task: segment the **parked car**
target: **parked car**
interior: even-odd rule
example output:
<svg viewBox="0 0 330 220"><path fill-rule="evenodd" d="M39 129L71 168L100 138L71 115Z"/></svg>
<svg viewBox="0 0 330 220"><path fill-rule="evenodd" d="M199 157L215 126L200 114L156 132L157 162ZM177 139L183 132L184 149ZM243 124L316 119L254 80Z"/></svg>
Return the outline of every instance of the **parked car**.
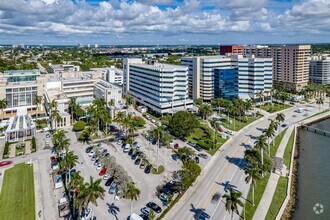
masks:
<svg viewBox="0 0 330 220"><path fill-rule="evenodd" d="M167 194L163 193L161 193L159 194L159 198L162 202L163 201L167 202L168 200L168 198Z"/></svg>
<svg viewBox="0 0 330 220"><path fill-rule="evenodd" d="M225 133L229 135L233 135L233 132L229 130L226 130Z"/></svg>
<svg viewBox="0 0 330 220"><path fill-rule="evenodd" d="M107 173L103 176L103 180L108 180L110 178L110 174L108 173Z"/></svg>
<svg viewBox="0 0 330 220"><path fill-rule="evenodd" d="M104 153L104 157L106 157L110 156L110 153L106 153L105 155Z"/></svg>
<svg viewBox="0 0 330 220"><path fill-rule="evenodd" d="M110 178L105 182L105 186L110 186L114 180L114 178L110 177L112 178Z"/></svg>
<svg viewBox="0 0 330 220"><path fill-rule="evenodd" d="M90 157L94 156L95 152L92 150L91 150L88 155Z"/></svg>
<svg viewBox="0 0 330 220"><path fill-rule="evenodd" d="M133 154L134 150L132 149L130 149L128 153L129 157L130 156Z"/></svg>
<svg viewBox="0 0 330 220"><path fill-rule="evenodd" d="M95 154L91 159L91 161L93 161L97 160L97 156Z"/></svg>
<svg viewBox="0 0 330 220"><path fill-rule="evenodd" d="M141 168L139 169L144 169L145 168L145 164L146 163L142 162L139 167Z"/></svg>
<svg viewBox="0 0 330 220"><path fill-rule="evenodd" d="M110 187L108 192L110 193L108 194L115 194L117 189L117 183L115 182L113 182Z"/></svg>
<svg viewBox="0 0 330 220"><path fill-rule="evenodd" d="M196 144L195 149L200 152L204 149L200 146L198 145L197 145Z"/></svg>
<svg viewBox="0 0 330 220"><path fill-rule="evenodd" d="M52 156L50 157L51 163L54 163L56 161L56 157L54 156ZM5 162L7 161L2 161Z"/></svg>
<svg viewBox="0 0 330 220"><path fill-rule="evenodd" d="M189 145L195 148L196 146L196 144L192 142L188 142L188 146Z"/></svg>
<svg viewBox="0 0 330 220"><path fill-rule="evenodd" d="M195 157L195 161L198 165L199 163L199 157Z"/></svg>
<svg viewBox="0 0 330 220"><path fill-rule="evenodd" d="M147 207L154 210L156 213L160 213L162 211L161 207L159 207L156 203L152 202L148 202L150 203L147 203L146 207Z"/></svg>
<svg viewBox="0 0 330 220"><path fill-rule="evenodd" d="M180 137L179 139L184 142L187 142L187 139L183 137Z"/></svg>
<svg viewBox="0 0 330 220"><path fill-rule="evenodd" d="M99 173L100 176L102 176L106 173L107 169L108 168L103 167Z"/></svg>
<svg viewBox="0 0 330 220"><path fill-rule="evenodd" d="M206 159L208 158L208 155L203 153L198 154L199 157Z"/></svg>
<svg viewBox="0 0 330 220"><path fill-rule="evenodd" d="M126 144L124 147L123 152L126 153L130 150L130 144Z"/></svg>
<svg viewBox="0 0 330 220"><path fill-rule="evenodd" d="M280 126L282 127L287 127L287 123L286 125L285 123Z"/></svg>
<svg viewBox="0 0 330 220"><path fill-rule="evenodd" d="M85 151L86 153L90 153L92 151L93 147L87 147Z"/></svg>
<svg viewBox="0 0 330 220"><path fill-rule="evenodd" d="M96 169L99 170L101 170L102 169L104 165L101 163L99 163Z"/></svg>
<svg viewBox="0 0 330 220"><path fill-rule="evenodd" d="M46 134L46 138L50 138L50 134Z"/></svg>
<svg viewBox="0 0 330 220"><path fill-rule="evenodd" d="M143 207L141 210L142 213L148 216L150 212L150 208L146 207Z"/></svg>
<svg viewBox="0 0 330 220"><path fill-rule="evenodd" d="M165 185L160 191L162 193L166 194L167 195L168 194L173 195L174 194L174 190L166 187Z"/></svg>
<svg viewBox="0 0 330 220"><path fill-rule="evenodd" d="M148 216L150 215L143 214L138 215L144 220L150 220L152 219Z"/></svg>
<svg viewBox="0 0 330 220"><path fill-rule="evenodd" d="M174 146L174 149L179 149L179 144L177 142Z"/></svg>
<svg viewBox="0 0 330 220"><path fill-rule="evenodd" d="M148 174L149 173L150 173L152 166L151 165L147 165L145 168L144 172Z"/></svg>
<svg viewBox="0 0 330 220"><path fill-rule="evenodd" d="M12 164L14 162L12 161L4 161L0 162L0 167Z"/></svg>
<svg viewBox="0 0 330 220"><path fill-rule="evenodd" d="M137 156L136 154L133 154L131 158L133 160L135 160Z"/></svg>
<svg viewBox="0 0 330 220"><path fill-rule="evenodd" d="M139 143L135 141L134 143L133 141L133 147L136 147L138 144Z"/></svg>
<svg viewBox="0 0 330 220"><path fill-rule="evenodd" d="M134 163L135 165L139 165L141 161L141 159L139 158L137 158Z"/></svg>

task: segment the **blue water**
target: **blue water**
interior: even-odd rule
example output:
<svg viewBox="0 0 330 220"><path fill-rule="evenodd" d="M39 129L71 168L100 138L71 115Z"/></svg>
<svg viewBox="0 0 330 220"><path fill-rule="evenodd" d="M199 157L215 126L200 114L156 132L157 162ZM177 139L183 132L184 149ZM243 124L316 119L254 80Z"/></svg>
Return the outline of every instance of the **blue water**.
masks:
<svg viewBox="0 0 330 220"><path fill-rule="evenodd" d="M317 220L319 219L330 220L330 137L318 134L305 130L301 130L300 137L300 142L298 176L298 199L297 206L292 218L294 220L310 220L308 219ZM330 131L330 119L327 120L310 126L320 129ZM323 213L316 214L313 208L317 204L323 205ZM317 211L322 212L319 205Z"/></svg>

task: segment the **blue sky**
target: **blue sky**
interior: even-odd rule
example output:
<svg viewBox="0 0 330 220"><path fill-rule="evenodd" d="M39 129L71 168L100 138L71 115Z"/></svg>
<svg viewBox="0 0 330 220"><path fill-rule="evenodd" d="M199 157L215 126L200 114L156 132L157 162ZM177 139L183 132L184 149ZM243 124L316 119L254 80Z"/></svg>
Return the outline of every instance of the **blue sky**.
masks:
<svg viewBox="0 0 330 220"><path fill-rule="evenodd" d="M166 44L256 44L279 43L329 43L330 29L330 0L181 0L112 0L108 1L92 0L74 0L1 0L0 5L0 44L66 44L70 45L79 43L88 44Z"/></svg>

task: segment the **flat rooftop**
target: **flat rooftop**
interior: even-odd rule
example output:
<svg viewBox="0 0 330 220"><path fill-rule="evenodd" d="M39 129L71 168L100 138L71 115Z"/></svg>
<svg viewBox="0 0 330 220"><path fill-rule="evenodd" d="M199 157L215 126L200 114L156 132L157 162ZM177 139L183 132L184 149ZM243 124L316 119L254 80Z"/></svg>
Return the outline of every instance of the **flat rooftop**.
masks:
<svg viewBox="0 0 330 220"><path fill-rule="evenodd" d="M147 64L143 64L145 63L140 64L132 63L131 66L135 66L151 70L158 71L170 71L181 70L185 70L189 69L185 66L176 65L160 63L154 63L153 65Z"/></svg>
<svg viewBox="0 0 330 220"><path fill-rule="evenodd" d="M35 75L40 75L40 71L37 69L33 69L31 70L7 70L3 72L3 76L8 77L14 76L18 76Z"/></svg>

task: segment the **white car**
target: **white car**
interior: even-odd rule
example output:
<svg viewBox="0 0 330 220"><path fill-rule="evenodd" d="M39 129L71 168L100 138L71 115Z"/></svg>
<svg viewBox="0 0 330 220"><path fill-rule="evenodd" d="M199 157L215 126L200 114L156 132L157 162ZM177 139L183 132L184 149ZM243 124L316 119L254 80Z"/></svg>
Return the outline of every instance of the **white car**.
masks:
<svg viewBox="0 0 330 220"><path fill-rule="evenodd" d="M103 164L99 163L96 169L99 170L101 170L103 168Z"/></svg>
<svg viewBox="0 0 330 220"><path fill-rule="evenodd" d="M103 176L103 180L108 180L110 178L110 174L108 173L107 173Z"/></svg>
<svg viewBox="0 0 330 220"><path fill-rule="evenodd" d="M224 133L230 134L228 135L233 135L234 133L232 131L228 130Z"/></svg>
<svg viewBox="0 0 330 220"><path fill-rule="evenodd" d="M92 149L88 155L90 157L94 156L95 153Z"/></svg>

